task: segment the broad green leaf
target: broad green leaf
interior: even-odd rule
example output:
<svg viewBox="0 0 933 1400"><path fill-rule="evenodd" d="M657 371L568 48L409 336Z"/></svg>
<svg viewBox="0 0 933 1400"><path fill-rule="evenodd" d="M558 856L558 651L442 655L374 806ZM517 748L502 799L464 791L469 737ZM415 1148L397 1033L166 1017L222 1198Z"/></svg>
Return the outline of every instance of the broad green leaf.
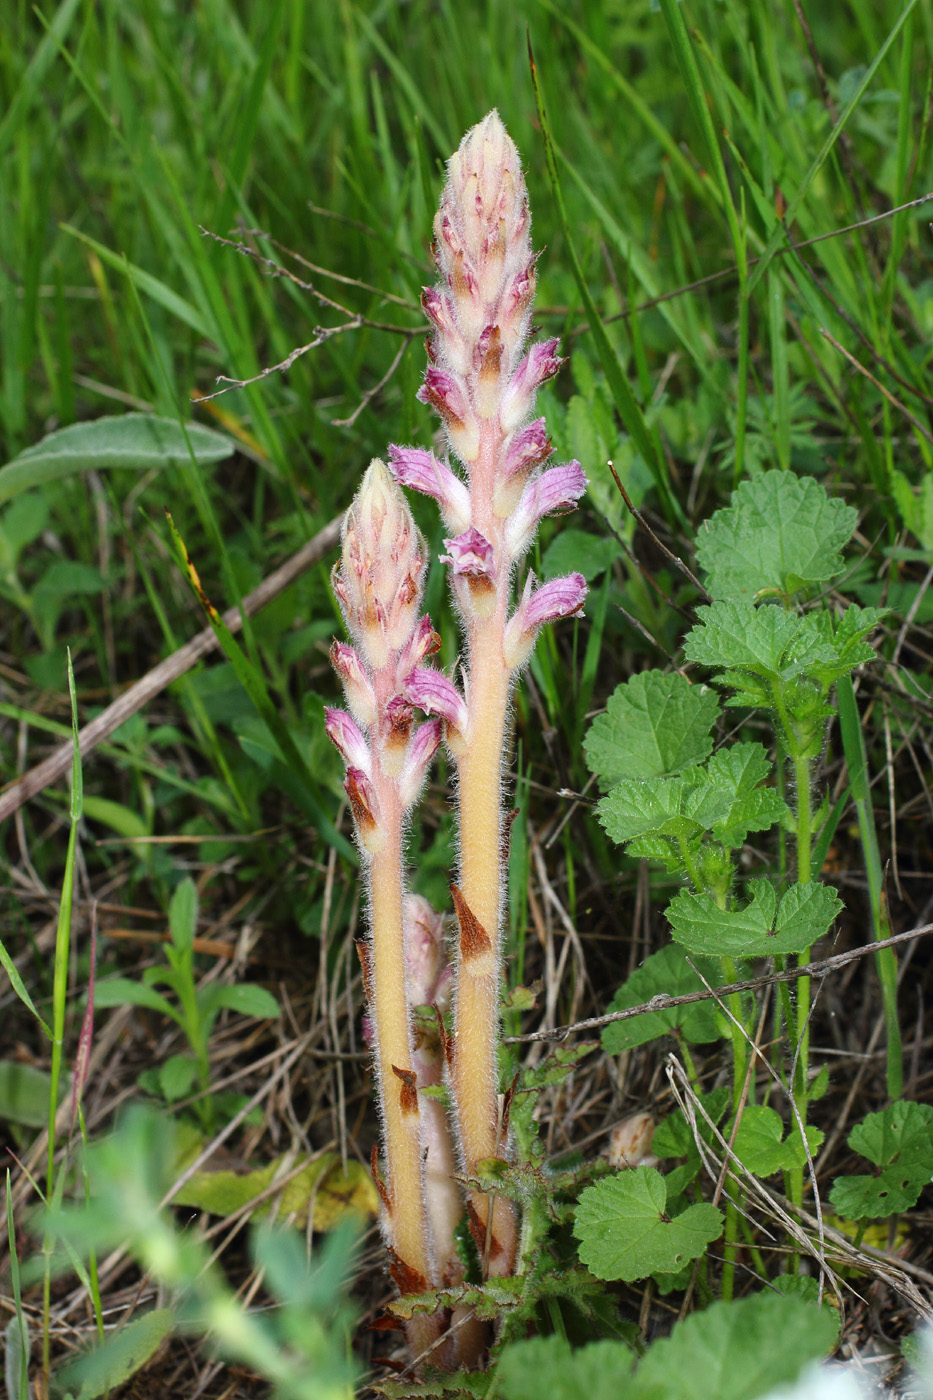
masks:
<svg viewBox="0 0 933 1400"><path fill-rule="evenodd" d="M158 1087L167 1104L172 1104L185 1097L191 1090L197 1078L197 1064L192 1057L182 1054L176 1054L169 1057L158 1072Z"/></svg>
<svg viewBox="0 0 933 1400"><path fill-rule="evenodd" d="M49 517L49 505L44 495L37 492L22 495L0 515L0 577L14 570L22 551L38 538L46 527Z"/></svg>
<svg viewBox="0 0 933 1400"><path fill-rule="evenodd" d="M772 1108L762 1105L746 1105L733 1144L735 1153L744 1166L756 1176L767 1177L776 1172L804 1166L806 1154L796 1122L791 1124L784 1140L784 1125L778 1113ZM806 1130L811 1156L818 1150L824 1136L821 1130L808 1126Z"/></svg>
<svg viewBox="0 0 933 1400"><path fill-rule="evenodd" d="M583 742L589 768L598 775L604 790L623 779L643 779L675 774L704 760L712 750L711 730L721 710L716 693L703 686L692 685L681 675L653 670L640 673L618 687L608 701L607 712L595 719Z"/></svg>
<svg viewBox="0 0 933 1400"><path fill-rule="evenodd" d="M826 933L843 906L834 889L821 883L792 886L778 903L775 891L768 881L760 880L749 883L750 900L743 908L722 910L710 896L680 891L668 907L667 914L675 938L691 952L703 955L753 958L806 952L815 941Z"/></svg>
<svg viewBox="0 0 933 1400"><path fill-rule="evenodd" d="M186 877L179 884L173 893L169 908L169 929L172 942L179 953L187 953L191 951L195 938L198 914L198 901L197 890L193 879Z"/></svg>
<svg viewBox="0 0 933 1400"><path fill-rule="evenodd" d="M0 1120L28 1127L38 1128L47 1125L49 1112L49 1098L51 1091L51 1078L48 1072L32 1065L8 1059L0 1060Z"/></svg>
<svg viewBox="0 0 933 1400"><path fill-rule="evenodd" d="M682 1110L678 1109L658 1123L652 1143L652 1152L661 1159L677 1158L687 1155L696 1150L693 1131ZM731 1091L726 1085L699 1096L699 1102L704 1112L697 1111L696 1116L697 1127L702 1141L712 1143L713 1131L707 1120L707 1116L715 1126L720 1123L731 1103Z"/></svg>
<svg viewBox="0 0 933 1400"><path fill-rule="evenodd" d="M280 1013L280 1007L274 995L266 989L254 983L227 985L210 984L199 993L198 1002L203 1014L213 1016L221 1009L229 1009L242 1015L266 1019L276 1019Z"/></svg>
<svg viewBox="0 0 933 1400"><path fill-rule="evenodd" d="M703 805L692 809L699 820L705 820L713 837L731 850L743 845L748 833L767 830L787 813L786 805L774 789L759 785L772 774L772 765L763 746L756 743L737 743L714 753L705 768L704 780L709 790L709 797L703 799Z"/></svg>
<svg viewBox="0 0 933 1400"><path fill-rule="evenodd" d="M685 797L690 787L681 777L638 780L622 779L598 805L598 816L608 835L617 843L628 843L650 834L667 838L674 842L687 841L706 830L700 823L684 814Z"/></svg>
<svg viewBox="0 0 933 1400"><path fill-rule="evenodd" d="M607 1054L616 1054L654 1040L679 1028L687 1040L693 1043L709 1043L719 1038L714 1003L706 1001L641 1015L628 1021L608 1024L602 1031L602 1047ZM688 964L684 952L675 945L669 944L646 959L615 994L606 1011L612 1013L646 1002L659 993L676 996L703 990L703 984L697 973ZM718 978L717 965L700 961L700 967L710 984L716 985Z"/></svg>
<svg viewBox="0 0 933 1400"><path fill-rule="evenodd" d="M747 603L719 602L696 610L701 620L686 637L683 649L688 660L710 668L747 669L754 675L769 679L789 678L804 669L800 663L788 663L787 656L792 643L800 631L802 619L796 614L774 605L753 606ZM825 650L824 659L831 660L831 651Z"/></svg>
<svg viewBox="0 0 933 1400"><path fill-rule="evenodd" d="M339 1154L327 1151L309 1162L272 1197L262 1200L253 1213L256 1219L268 1213L271 1199L280 1200L276 1217L281 1220L293 1215L295 1228L307 1227L309 1209L313 1209L313 1229L330 1230L349 1216L370 1218L378 1212L378 1193L368 1170L355 1161L348 1161L345 1175ZM224 1218L245 1207L272 1184L277 1174L289 1175L282 1171L284 1158L280 1157L261 1168L242 1174L227 1170L197 1172L173 1198L174 1204L190 1206Z"/></svg>
<svg viewBox="0 0 933 1400"><path fill-rule="evenodd" d="M881 1218L910 1209L915 1205L924 1186L933 1181L933 1106L911 1101L898 1101L881 1112L868 1115L849 1135L848 1146L882 1170L874 1175L845 1176L836 1179L830 1193L830 1201L837 1212L850 1219Z"/></svg>
<svg viewBox="0 0 933 1400"><path fill-rule="evenodd" d="M548 1400L618 1400L628 1392L623 1380L631 1370L634 1355L624 1343L608 1340L593 1342L573 1352L566 1338L554 1335L514 1343L505 1349L496 1368L497 1392L504 1400L541 1400L545 1393Z"/></svg>
<svg viewBox="0 0 933 1400"><path fill-rule="evenodd" d="M632 1392L625 1391L623 1400L755 1400L774 1385L793 1381L806 1364L827 1355L834 1346L838 1332L838 1319L826 1308L769 1290L730 1302L717 1302L677 1323L668 1337L655 1342L639 1363Z"/></svg>
<svg viewBox="0 0 933 1400"><path fill-rule="evenodd" d="M194 461L204 465L230 457L236 450L235 440L191 421L183 426L176 420L140 413L129 413L72 425L52 433L14 458L0 470L0 504L26 489L91 468L98 470L117 467L151 470Z"/></svg>
<svg viewBox="0 0 933 1400"><path fill-rule="evenodd" d="M930 1104L903 1100L891 1105L881 1112L870 1114L851 1131L847 1141L849 1147L878 1166L885 1166L896 1160L926 1163L933 1169L930 1153L933 1142L933 1108Z"/></svg>
<svg viewBox="0 0 933 1400"><path fill-rule="evenodd" d="M76 1400L94 1400L127 1381L150 1360L175 1327L175 1317L172 1309L155 1309L136 1318L110 1336L98 1347L64 1367L55 1377L59 1389L73 1391Z"/></svg>
<svg viewBox="0 0 933 1400"><path fill-rule="evenodd" d="M126 1005L141 1006L177 1020L178 1016L175 1009L168 999L152 987L126 978L118 977L109 979L96 983L94 996L95 1008L105 1008Z"/></svg>
<svg viewBox="0 0 933 1400"><path fill-rule="evenodd" d="M838 498L829 498L821 485L812 478L798 478L788 471L770 471L741 483L731 497L731 505L716 512L700 529L697 539L697 559L706 576L707 588L715 599L752 598L764 591L775 590L787 596L837 576L844 567L841 552L854 531L858 512Z"/></svg>
<svg viewBox="0 0 933 1400"><path fill-rule="evenodd" d="M664 1177L654 1168L638 1167L608 1178L581 1192L573 1230L580 1244L579 1258L596 1276L607 1281L640 1279L654 1273L673 1273L702 1254L709 1243L721 1235L724 1217L715 1207L705 1204L692 1205L672 1220L666 1219L667 1189Z"/></svg>

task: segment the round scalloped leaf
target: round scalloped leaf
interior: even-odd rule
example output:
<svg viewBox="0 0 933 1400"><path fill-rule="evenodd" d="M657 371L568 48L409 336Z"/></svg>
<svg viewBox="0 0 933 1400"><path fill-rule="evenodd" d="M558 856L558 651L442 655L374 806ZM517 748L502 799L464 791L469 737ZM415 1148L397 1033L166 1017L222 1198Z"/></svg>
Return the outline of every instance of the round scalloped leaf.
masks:
<svg viewBox="0 0 933 1400"><path fill-rule="evenodd" d="M497 1392L505 1400L539 1400L544 1392L550 1400L580 1400L581 1395L590 1400L618 1400L622 1379L630 1372L633 1354L623 1343L606 1340L595 1342L574 1351L564 1337L550 1336L517 1342L505 1349L496 1371ZM546 1377L546 1388L541 1387Z"/></svg>
<svg viewBox="0 0 933 1400"><path fill-rule="evenodd" d="M722 1234L723 1216L713 1205L694 1204L670 1221L665 1217L667 1190L664 1177L655 1168L639 1167L599 1182L581 1193L573 1229L580 1244L579 1259L599 1278L609 1281L642 1279L654 1273L676 1273L686 1263L702 1255L707 1245Z"/></svg>
<svg viewBox="0 0 933 1400"><path fill-rule="evenodd" d="M719 1400L754 1400L777 1385L793 1382L807 1364L826 1356L835 1345L839 1320L830 1310L794 1297L768 1291L730 1302L719 1302L677 1323L668 1337L654 1343L639 1364L633 1389L624 1391L625 1400Z"/></svg>
<svg viewBox="0 0 933 1400"><path fill-rule="evenodd" d="M746 1105L733 1145L736 1155L746 1169L760 1177L767 1177L777 1172L803 1166L806 1161L806 1155L797 1125L793 1122L785 1139L783 1122L776 1111L764 1105ZM819 1129L807 1127L807 1139L811 1155L818 1150L824 1135Z"/></svg>
<svg viewBox="0 0 933 1400"><path fill-rule="evenodd" d="M602 1047L607 1054L616 1054L673 1033L679 1028L691 1043L709 1043L719 1038L715 1007L710 1000L641 1015L628 1020L609 1024L602 1030ZM688 964L684 951L671 943L646 959L615 994L607 1009L612 1014L649 1001L659 993L676 996L702 991L705 987L697 972ZM705 964L701 958L700 967L708 982L715 986L718 980L716 963Z"/></svg>
<svg viewBox="0 0 933 1400"><path fill-rule="evenodd" d="M715 599L752 598L760 592L776 589L787 596L837 576L845 566L841 553L854 531L858 512L840 499L828 497L824 488L811 477L798 478L791 471L773 470L741 483L732 495L731 505L716 512L697 533L697 559L706 576L707 588Z"/></svg>
<svg viewBox="0 0 933 1400"><path fill-rule="evenodd" d="M930 1181L933 1164L929 1164L921 1174L909 1166L888 1166L876 1176L861 1175L836 1178L830 1192L829 1199L836 1213L849 1220L882 1219L913 1208L926 1184Z"/></svg>
<svg viewBox="0 0 933 1400"><path fill-rule="evenodd" d="M679 674L652 670L641 672L616 688L607 705L606 714L597 717L583 741L587 762L605 790L625 778L642 779L673 775L707 758L712 750L711 730L720 713L720 702L715 692L703 685L693 685Z"/></svg>

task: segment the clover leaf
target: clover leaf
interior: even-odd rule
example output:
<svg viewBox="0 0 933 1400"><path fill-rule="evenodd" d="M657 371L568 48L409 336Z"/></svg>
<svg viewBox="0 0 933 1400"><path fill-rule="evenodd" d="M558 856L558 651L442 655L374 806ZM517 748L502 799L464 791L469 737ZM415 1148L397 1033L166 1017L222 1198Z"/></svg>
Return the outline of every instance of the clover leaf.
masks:
<svg viewBox="0 0 933 1400"><path fill-rule="evenodd" d="M665 1179L655 1168L637 1167L601 1181L581 1192L573 1229L580 1244L579 1258L597 1277L608 1281L619 1280L634 1281L655 1273L673 1273L703 1253L707 1245L722 1234L724 1216L710 1204L693 1204L670 1221L665 1215L668 1194Z"/></svg>
<svg viewBox="0 0 933 1400"><path fill-rule="evenodd" d="M849 1135L848 1146L882 1170L874 1175L848 1176L836 1178L830 1193L830 1201L838 1212L849 1219L882 1218L911 1208L915 1205L924 1186L933 1179L933 1106L910 1101L898 1101L881 1112L868 1115Z"/></svg>
<svg viewBox="0 0 933 1400"><path fill-rule="evenodd" d="M746 1105L733 1144L735 1154L745 1167L757 1176L766 1177L778 1172L804 1166L806 1159L806 1153L796 1122L789 1128L787 1138L783 1139L784 1125L778 1113L772 1108L762 1105ZM819 1147L825 1135L818 1129L807 1126L807 1142L812 1156Z"/></svg>
<svg viewBox="0 0 933 1400"><path fill-rule="evenodd" d="M791 472L775 470L742 483L732 495L731 505L716 512L701 528L697 540L697 557L711 595L716 599L751 598L772 590L787 597L838 575L844 567L841 552L854 531L858 513L839 499L828 497L823 487L812 478L796 478Z"/></svg>
<svg viewBox="0 0 933 1400"><path fill-rule="evenodd" d="M627 1021L611 1023L602 1030L602 1048L608 1054L617 1054L679 1030L690 1043L709 1043L719 1038L715 1006L711 1000L644 1014ZM644 1003L659 993L677 996L703 990L703 983L697 972L690 966L682 949L673 944L669 944L643 961L615 994L606 1011L611 1013ZM718 979L716 965L700 961L700 967L708 982L715 986Z"/></svg>
<svg viewBox="0 0 933 1400"><path fill-rule="evenodd" d="M708 895L680 891L668 907L667 915L675 939L690 951L704 956L759 957L806 952L816 940L824 935L843 906L833 889L821 883L798 884L791 887L778 902L774 889L766 880L749 882L750 901L743 907L724 910Z"/></svg>
<svg viewBox="0 0 933 1400"><path fill-rule="evenodd" d="M693 685L681 674L652 670L641 672L616 688L609 700L606 713L596 718L583 741L589 769L597 774L604 790L623 779L641 779L671 775L704 760L712 750L711 730L721 710L716 693L701 685Z"/></svg>

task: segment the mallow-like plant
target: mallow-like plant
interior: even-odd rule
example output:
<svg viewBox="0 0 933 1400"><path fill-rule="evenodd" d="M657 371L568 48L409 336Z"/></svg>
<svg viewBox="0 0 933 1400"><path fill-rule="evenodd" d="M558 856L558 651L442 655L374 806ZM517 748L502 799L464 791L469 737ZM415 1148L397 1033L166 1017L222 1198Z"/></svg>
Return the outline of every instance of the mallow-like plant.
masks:
<svg viewBox="0 0 933 1400"><path fill-rule="evenodd" d="M577 572L539 586L529 569L518 602L512 597L516 573L543 516L574 506L588 484L579 462L547 467L551 449L544 419L532 417L537 389L561 367L555 339L527 345L536 277L527 194L517 150L495 111L466 134L453 158L433 230L438 283L422 295L432 330L420 398L439 414L449 459L421 447L391 446L388 466L373 460L345 519L342 556L332 580L353 645L335 640L331 659L343 684L348 710L327 710L326 730L346 761L346 789L362 854L368 897L369 933L360 950L382 1124L381 1221L394 1280L403 1295L456 1285L466 1270L454 1237L464 1213L486 1277L514 1271L521 1228L514 1201L488 1191L488 1165L509 1157L508 1111L499 1086L498 1052L505 867L504 776L513 688L543 624L580 613L588 589ZM431 760L443 741L456 768L460 868L450 890L459 931L450 973L433 911L410 903L406 878L406 826ZM429 560L401 487L434 497L448 531L443 555L463 633L463 659L453 677L428 664L441 642L420 605ZM442 1341L448 1318L439 1310L411 1312L409 1346L443 1365L474 1361L484 1344L481 1328L463 1318ZM436 1088L443 1072L449 1091L450 1119L424 1089ZM453 1177L455 1161L467 1186L464 1200ZM433 1004L436 1032L417 1008ZM447 998L452 1001L452 1030L442 1016Z"/></svg>

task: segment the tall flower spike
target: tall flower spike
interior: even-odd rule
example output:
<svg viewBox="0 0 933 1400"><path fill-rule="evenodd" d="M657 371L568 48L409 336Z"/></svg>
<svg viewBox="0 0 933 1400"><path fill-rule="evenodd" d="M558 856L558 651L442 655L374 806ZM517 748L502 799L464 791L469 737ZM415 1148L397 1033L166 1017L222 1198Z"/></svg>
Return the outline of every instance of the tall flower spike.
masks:
<svg viewBox="0 0 933 1400"><path fill-rule="evenodd" d="M445 540L450 579L466 637L465 695L424 667L409 680L409 699L446 719L448 743L458 766L461 868L455 897L460 931L451 1079L464 1170L471 1175L477 1162L509 1152L499 1130L497 1055L502 907L502 784L511 688L543 622L580 610L587 589L581 575L527 594L511 620L509 602L515 563L531 544L541 516L573 506L587 484L579 462L542 471L551 449L543 418L529 422L538 388L561 367L555 339L526 348L536 276L526 189L517 150L495 111L466 134L452 159L434 227L439 286L424 292L423 304L432 326L429 363L419 398L437 408L451 446L468 471L467 511L460 490L417 449L398 449L397 477L436 497L448 522L454 513L462 525ZM469 1216L477 1245L490 1273L510 1273L517 1249L517 1217L511 1201L472 1193Z"/></svg>

